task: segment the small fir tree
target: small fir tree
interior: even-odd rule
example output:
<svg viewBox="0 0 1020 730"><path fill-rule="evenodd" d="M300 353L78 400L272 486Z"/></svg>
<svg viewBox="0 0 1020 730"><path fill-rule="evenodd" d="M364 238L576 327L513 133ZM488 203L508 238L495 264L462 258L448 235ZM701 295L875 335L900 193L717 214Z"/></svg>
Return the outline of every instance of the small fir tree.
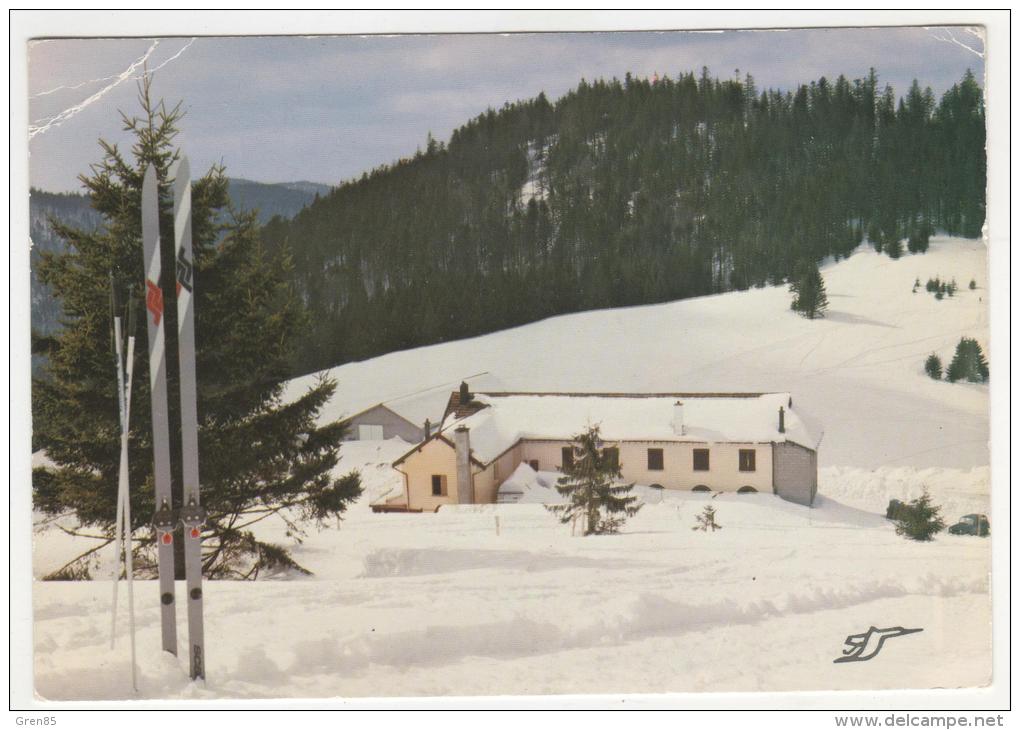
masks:
<svg viewBox="0 0 1020 730"><path fill-rule="evenodd" d="M562 466L564 475L557 481L557 491L568 499L567 504L549 505L547 509L557 515L561 523L567 524L578 518L583 519L584 535L617 533L627 518L637 513L641 506L637 501L637 497L630 494L634 484L620 484L621 472L616 452L605 449L602 443L599 426L595 425L573 437L573 461Z"/></svg>
<svg viewBox="0 0 1020 730"><path fill-rule="evenodd" d="M706 505L702 513L696 516L696 524L691 530L706 532L710 530L713 532L723 528L715 521L716 511L714 507L710 505Z"/></svg>
<svg viewBox="0 0 1020 730"><path fill-rule="evenodd" d="M931 233L931 227L927 222L923 221L914 225L910 232L908 240L908 250L912 253L922 253L928 250Z"/></svg>
<svg viewBox="0 0 1020 730"><path fill-rule="evenodd" d="M946 369L946 377L951 383L960 380L966 380L970 382L987 382L989 375L989 369L980 346L975 339L965 337L961 339L957 346L954 357L950 364Z"/></svg>
<svg viewBox="0 0 1020 730"><path fill-rule="evenodd" d="M901 240L895 232L892 232L886 239L883 245L883 250L890 258L897 259L901 257L903 252L903 248Z"/></svg>
<svg viewBox="0 0 1020 730"><path fill-rule="evenodd" d="M940 359L934 352L927 357L924 365L925 371L930 378L937 380L941 379L943 367Z"/></svg>
<svg viewBox="0 0 1020 730"><path fill-rule="evenodd" d="M940 515L941 507L933 504L926 487L923 494L918 498L902 506L898 511L898 515L894 521L896 525L896 533L916 541L929 541L946 526Z"/></svg>
<svg viewBox="0 0 1020 730"><path fill-rule="evenodd" d="M824 282L817 265L814 261L804 261L798 266L795 274L790 283L790 291L795 295L791 305L792 309L808 319L822 318L828 305Z"/></svg>
<svg viewBox="0 0 1020 730"><path fill-rule="evenodd" d="M976 281L973 279L971 279L969 285L969 289L971 290L975 290L977 285L976 286Z"/></svg>

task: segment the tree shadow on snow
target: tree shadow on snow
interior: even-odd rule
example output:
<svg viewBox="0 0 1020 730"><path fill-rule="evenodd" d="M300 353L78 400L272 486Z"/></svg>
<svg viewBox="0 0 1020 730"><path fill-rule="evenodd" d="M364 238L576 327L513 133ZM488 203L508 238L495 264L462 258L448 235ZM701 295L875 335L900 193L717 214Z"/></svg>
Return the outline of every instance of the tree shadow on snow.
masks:
<svg viewBox="0 0 1020 730"><path fill-rule="evenodd" d="M826 311L824 317L825 319L836 322L847 324L855 324L898 329L902 329L899 326L844 312L838 311Z"/></svg>

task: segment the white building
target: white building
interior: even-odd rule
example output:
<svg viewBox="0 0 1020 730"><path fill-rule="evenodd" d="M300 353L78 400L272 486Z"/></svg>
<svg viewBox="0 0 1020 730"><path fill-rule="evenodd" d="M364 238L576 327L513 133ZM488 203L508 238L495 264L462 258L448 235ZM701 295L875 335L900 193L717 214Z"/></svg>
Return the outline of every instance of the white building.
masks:
<svg viewBox="0 0 1020 730"><path fill-rule="evenodd" d="M404 492L386 499L386 508L433 511L443 504L495 503L501 485L522 462L542 471L560 470L572 456L572 437L598 423L605 447L618 461L625 481L676 490L772 492L787 500L810 506L817 492L817 451L822 433L794 408L790 393L471 393L465 383L451 395L439 431L393 463L404 476Z"/></svg>

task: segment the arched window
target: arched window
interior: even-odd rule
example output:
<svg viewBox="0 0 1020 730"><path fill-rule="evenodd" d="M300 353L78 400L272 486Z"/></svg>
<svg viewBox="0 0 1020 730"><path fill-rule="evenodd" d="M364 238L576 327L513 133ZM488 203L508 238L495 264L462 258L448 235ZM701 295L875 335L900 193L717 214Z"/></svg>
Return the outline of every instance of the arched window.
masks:
<svg viewBox="0 0 1020 730"><path fill-rule="evenodd" d="M749 485L745 485L738 489L737 492L739 494L744 494L757 493L758 491L757 489Z"/></svg>
<svg viewBox="0 0 1020 730"><path fill-rule="evenodd" d="M659 490L663 490L664 489L663 485L655 483L650 485L650 488Z"/></svg>
<svg viewBox="0 0 1020 730"><path fill-rule="evenodd" d="M712 490L706 485L701 484L696 486L691 490L694 492L709 492Z"/></svg>

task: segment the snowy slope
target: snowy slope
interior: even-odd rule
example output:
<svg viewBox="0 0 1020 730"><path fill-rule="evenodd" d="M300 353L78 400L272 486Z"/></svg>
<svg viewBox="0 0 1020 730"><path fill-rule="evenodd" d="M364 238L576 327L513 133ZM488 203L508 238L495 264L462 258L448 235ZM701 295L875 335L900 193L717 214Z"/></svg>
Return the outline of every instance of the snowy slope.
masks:
<svg viewBox="0 0 1020 730"><path fill-rule="evenodd" d="M390 463L408 447L399 440L344 443L337 473L360 469L366 493L340 525L310 530L298 544L282 521L261 523L260 537L289 545L313 576L248 583L216 581L205 587L208 681L190 684L185 661L159 654L158 588L154 581L136 581L141 698L339 697L559 693L877 689L979 686L991 679L990 540L942 534L927 544L905 541L883 517L889 498L910 499L928 487L950 523L969 512L989 512L987 386L933 382L923 374L923 357L936 350L946 362L963 334L988 344L983 244L938 238L927 255L893 261L865 249L823 269L831 303L827 319L810 322L792 314L785 288L771 288L660 305L564 316L479 338L394 354L334 369L339 388L324 417L337 418L361 403L385 401L487 370L506 390L686 391L697 390L791 391L798 410L810 412L826 431L820 452L819 497L811 510L767 495L706 495L637 488L645 505L619 536L576 538L538 503L553 499L553 474L520 474L524 504L446 508L435 514L373 514L367 504L402 484ZM33 583L35 690L49 699L117 699L130 697L126 634L109 650L110 582ZM846 637L872 625L922 627L922 632L889 641L881 656L861 664L834 664ZM50 523L37 525L33 570L37 577L58 566L78 549ZM941 301L911 286L937 274L962 285L958 296ZM695 516L708 504L717 508L721 532L693 532ZM289 384L293 395L308 385L304 377Z"/></svg>
<svg viewBox="0 0 1020 730"><path fill-rule="evenodd" d="M819 690L978 686L990 680L989 540L943 535L931 544L907 542L881 516L822 497L812 510L765 495L667 493L661 503L646 505L618 536L580 538L536 504L476 506L423 515L352 513L342 528L313 534L295 549L295 557L316 572L309 579L252 583L219 581L206 584L207 683L190 685L185 661L159 655L158 587L153 580L136 583L141 670L140 697L206 698L317 697L704 691ZM127 698L130 693L127 641L123 632L116 651L109 651L109 583L35 583L37 693L50 699ZM866 631L869 625L922 627L924 632L890 641L879 658L859 665L833 664L847 635ZM691 530L705 504L716 506L721 531L709 534Z"/></svg>
<svg viewBox="0 0 1020 730"><path fill-rule="evenodd" d="M789 310L790 295L785 287L772 287L649 306L588 312L558 317L477 338L400 352L332 369L339 391L324 415L335 419L367 401L376 402L487 370L508 390L627 391L790 391L800 411L811 414L826 432L819 455L821 465L876 467L881 465L970 467L988 464L988 387L932 381L924 375L923 360L934 351L947 363L960 336L975 337L988 352L987 262L985 245L980 241L935 238L928 254L893 260L864 246L848 259L822 267L831 306L825 319L808 321ZM938 301L923 290L924 281L933 276L956 279L961 288L955 297ZM308 388L312 375L293 380L288 391L294 396ZM911 294L914 278L921 278L922 290ZM966 289L972 277L978 284L976 291Z"/></svg>

